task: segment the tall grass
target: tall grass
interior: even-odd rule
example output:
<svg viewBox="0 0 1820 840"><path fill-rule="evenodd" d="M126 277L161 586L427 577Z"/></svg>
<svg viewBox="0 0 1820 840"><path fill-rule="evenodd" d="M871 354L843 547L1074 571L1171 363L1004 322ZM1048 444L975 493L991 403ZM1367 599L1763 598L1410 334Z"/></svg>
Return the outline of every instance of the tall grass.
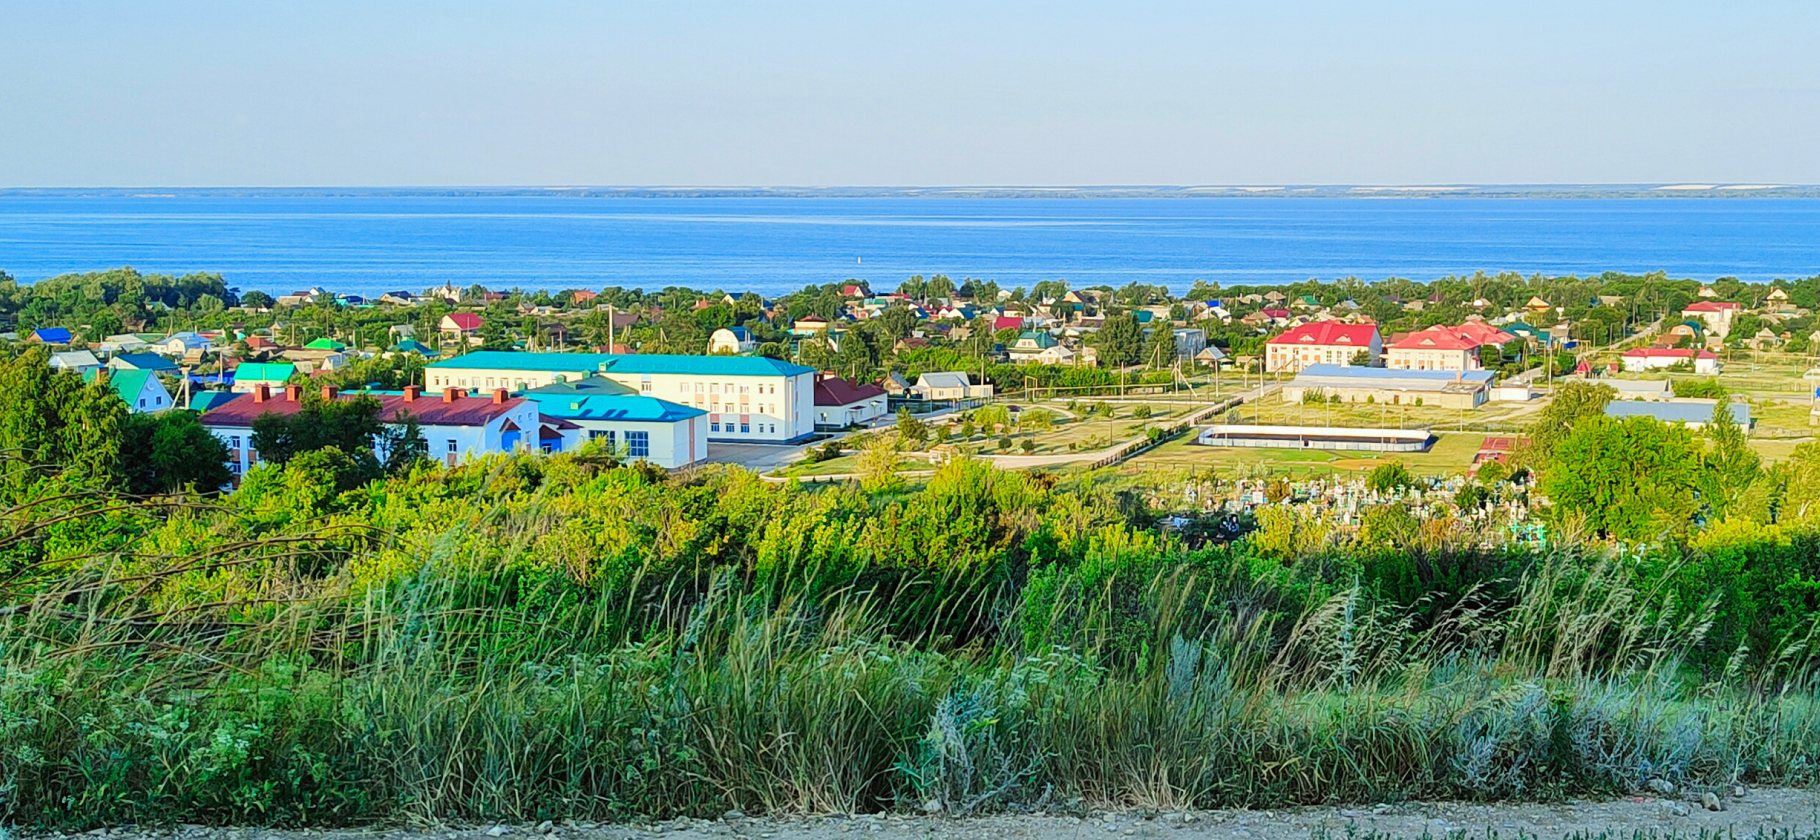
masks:
<svg viewBox="0 0 1820 840"><path fill-rule="evenodd" d="M319 529L193 559L96 556L71 566L60 585L14 600L0 621L0 820L50 825L178 822L341 823L369 820L599 819L725 812L820 813L915 807L955 812L1115 805L1162 808L1372 801L1413 797L1508 798L1627 792L1658 776L1687 784L1811 782L1820 761L1820 705L1809 682L1688 681L1678 664L1706 627L1711 606L1689 613L1634 577L1619 558L1554 552L1502 596L1476 588L1423 623L1351 586L1303 613L1280 617L1238 572L1216 565L1117 565L1024 593L969 589L918 613L973 635L902 634L898 599L948 591L939 581L819 588L814 572L761 581L733 570L689 570L578 596L552 579L499 579L463 553L465 522L394 552L409 570L373 584L348 573L320 574L322 552L347 552L341 535ZM224 572L228 563L241 572L206 604L160 600L160 586ZM545 515L533 504L511 513L528 530Z"/></svg>

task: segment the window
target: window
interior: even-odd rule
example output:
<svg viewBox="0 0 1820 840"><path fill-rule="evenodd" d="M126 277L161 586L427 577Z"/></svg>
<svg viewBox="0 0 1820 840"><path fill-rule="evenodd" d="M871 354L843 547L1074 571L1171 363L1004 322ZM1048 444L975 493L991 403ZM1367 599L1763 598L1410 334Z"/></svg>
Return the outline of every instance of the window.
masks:
<svg viewBox="0 0 1820 840"><path fill-rule="evenodd" d="M719 433L720 429L720 424L718 420L713 420L710 424L710 428L711 432Z"/></svg>
<svg viewBox="0 0 1820 840"><path fill-rule="evenodd" d="M742 421L740 425L740 433L750 434L750 425L749 421Z"/></svg>
<svg viewBox="0 0 1820 840"><path fill-rule="evenodd" d="M241 448L241 438L238 436L231 436L229 440L229 449L238 450Z"/></svg>
<svg viewBox="0 0 1820 840"><path fill-rule="evenodd" d="M541 449L544 454L550 454L554 451L554 447L552 441L545 441L541 443Z"/></svg>
<svg viewBox="0 0 1820 840"><path fill-rule="evenodd" d="M456 454L458 451L458 442L454 439L447 440L447 452L450 454Z"/></svg>
<svg viewBox="0 0 1820 840"><path fill-rule="evenodd" d="M649 456L649 433L641 431L630 431L626 434L628 453L628 457L635 458L644 458Z"/></svg>

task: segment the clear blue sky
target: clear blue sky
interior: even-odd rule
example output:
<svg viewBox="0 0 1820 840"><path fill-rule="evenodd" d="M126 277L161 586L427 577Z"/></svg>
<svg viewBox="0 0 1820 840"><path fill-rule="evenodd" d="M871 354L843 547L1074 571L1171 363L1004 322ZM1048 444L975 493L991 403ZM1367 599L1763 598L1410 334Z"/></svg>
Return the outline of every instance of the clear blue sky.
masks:
<svg viewBox="0 0 1820 840"><path fill-rule="evenodd" d="M0 8L0 185L936 185L1582 183L1683 182L1820 184L1820 2L1743 2L1103 2L604 2L338 2L6 0Z"/></svg>

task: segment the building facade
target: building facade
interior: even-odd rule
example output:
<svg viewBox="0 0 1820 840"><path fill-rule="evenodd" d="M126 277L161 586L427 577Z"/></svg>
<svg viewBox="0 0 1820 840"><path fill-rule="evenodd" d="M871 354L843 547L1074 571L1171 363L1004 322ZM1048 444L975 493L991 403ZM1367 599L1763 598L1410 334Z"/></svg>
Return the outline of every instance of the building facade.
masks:
<svg viewBox="0 0 1820 840"><path fill-rule="evenodd" d="M453 387L480 389L504 388L517 392L597 376L625 385L636 393L699 409L707 414L709 439L733 442L785 443L806 439L814 433L814 369L765 357L745 356L627 355L575 353L529 353L483 350L426 365L427 388L432 391Z"/></svg>
<svg viewBox="0 0 1820 840"><path fill-rule="evenodd" d="M1356 366L1354 360L1363 352L1368 366L1377 364L1382 354L1382 338L1374 324L1348 324L1335 321L1321 321L1292 328L1268 340L1266 344L1265 371L1299 371L1314 365Z"/></svg>

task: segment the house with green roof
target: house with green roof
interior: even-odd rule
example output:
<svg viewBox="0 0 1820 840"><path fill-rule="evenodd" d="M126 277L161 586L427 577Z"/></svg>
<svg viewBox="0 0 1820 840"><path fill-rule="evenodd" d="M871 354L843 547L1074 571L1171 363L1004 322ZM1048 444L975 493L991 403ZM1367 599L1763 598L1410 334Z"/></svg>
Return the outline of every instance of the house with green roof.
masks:
<svg viewBox="0 0 1820 840"><path fill-rule="evenodd" d="M231 390L236 393L252 393L261 385L265 385L271 391L282 391L284 386L296 372L296 365L291 363L255 363L247 362L239 365L234 371L234 376Z"/></svg>
<svg viewBox="0 0 1820 840"><path fill-rule="evenodd" d="M434 358L440 355L436 350L425 345L412 338L406 338L389 348L387 352L393 354L414 353L426 358Z"/></svg>
<svg viewBox="0 0 1820 840"><path fill-rule="evenodd" d="M174 407L174 401L170 393L156 374L148 370L110 370L94 369L84 372L84 380L92 381L98 376L105 377L105 382L125 403L129 411L135 413L148 413L162 411Z"/></svg>
<svg viewBox="0 0 1820 840"><path fill-rule="evenodd" d="M338 353L347 350L346 345L340 343L329 338L323 337L311 341L304 345L303 349L334 352Z"/></svg>
<svg viewBox="0 0 1820 840"><path fill-rule="evenodd" d="M1012 363L1068 364L1074 362L1076 354L1072 350L1062 345L1051 333L1044 331L1027 331L1022 333L1009 349L1008 354Z"/></svg>
<svg viewBox="0 0 1820 840"><path fill-rule="evenodd" d="M501 390L523 392L591 377L601 377L631 388L635 393L702 410L707 416L707 437L713 440L756 443L788 443L806 439L814 434L814 369L762 356L713 356L477 351L437 361L426 366L426 389L433 391L455 388L478 392Z"/></svg>

